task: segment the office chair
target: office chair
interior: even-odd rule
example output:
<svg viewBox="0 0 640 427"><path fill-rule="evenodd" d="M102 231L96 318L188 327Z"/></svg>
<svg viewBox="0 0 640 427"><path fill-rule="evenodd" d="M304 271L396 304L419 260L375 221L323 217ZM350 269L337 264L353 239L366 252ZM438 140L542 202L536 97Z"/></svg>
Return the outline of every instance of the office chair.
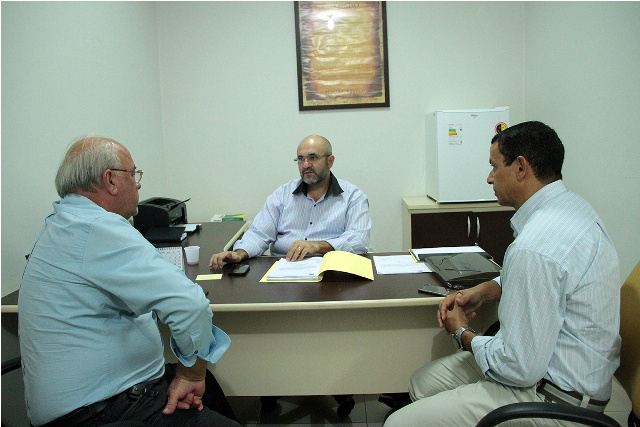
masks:
<svg viewBox="0 0 640 427"><path fill-rule="evenodd" d="M21 357L20 356L13 358L1 363L1 374L4 375L21 367ZM138 421L125 420L107 424L102 427L151 427L150 425L142 422ZM13 426L8 426L3 423L1 427L15 427ZM5 407L5 412L8 408Z"/></svg>
<svg viewBox="0 0 640 427"><path fill-rule="evenodd" d="M637 338L637 333L640 329L640 317L637 312L640 307L640 261L626 280L621 291L621 320L620 333L622 341L620 365L615 375L631 399L632 409L628 419L628 427L640 427L640 342ZM556 403L538 402L529 402L505 405L492 411L479 421L476 427L491 427L508 420L526 418L545 418L571 421L595 427L621 427L618 423L609 416L584 408Z"/></svg>

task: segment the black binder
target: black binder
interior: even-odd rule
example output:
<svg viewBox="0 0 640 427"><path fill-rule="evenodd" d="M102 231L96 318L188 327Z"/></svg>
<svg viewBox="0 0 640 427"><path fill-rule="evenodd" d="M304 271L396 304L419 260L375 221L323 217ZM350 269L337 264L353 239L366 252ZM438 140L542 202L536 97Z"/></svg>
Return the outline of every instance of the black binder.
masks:
<svg viewBox="0 0 640 427"><path fill-rule="evenodd" d="M185 228L177 226L178 227L150 227L144 235L147 240L152 243L171 242L179 242L183 240L183 235L185 232Z"/></svg>
<svg viewBox="0 0 640 427"><path fill-rule="evenodd" d="M468 288L493 279L499 276L501 268L495 263L487 253L471 252L463 253L431 254L423 254L419 255L419 259L427 263L437 277L443 284L446 288L457 290Z"/></svg>

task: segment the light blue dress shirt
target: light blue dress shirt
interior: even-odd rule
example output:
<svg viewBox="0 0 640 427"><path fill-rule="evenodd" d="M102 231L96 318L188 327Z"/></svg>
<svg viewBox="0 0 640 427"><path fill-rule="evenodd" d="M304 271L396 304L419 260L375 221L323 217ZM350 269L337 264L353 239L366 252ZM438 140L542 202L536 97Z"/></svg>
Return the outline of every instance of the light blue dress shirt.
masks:
<svg viewBox="0 0 640 427"><path fill-rule="evenodd" d="M295 240L326 241L336 250L361 254L368 251L371 223L369 212L368 200L364 193L355 186L346 181L338 179L331 173L331 183L327 193L316 202L306 194L306 186L301 179L293 180L281 186L270 195L250 226L241 239L234 244L234 250L244 249L250 257L261 255L271 246L271 254L277 256L285 256Z"/></svg>
<svg viewBox="0 0 640 427"><path fill-rule="evenodd" d="M556 181L540 189L516 212L511 221L515 239L506 252L500 279L502 293L498 311L501 329L495 337L475 336L471 343L477 362L488 377L507 385L519 387L530 387L544 377L564 390L575 391L602 400L610 399L612 376L619 364L620 338L618 333L620 292L619 265L617 254L600 218L586 201L566 189L562 181Z"/></svg>
<svg viewBox="0 0 640 427"><path fill-rule="evenodd" d="M229 346L229 337L211 323L212 315L208 300L199 286L188 279L180 269L169 262L122 216L108 212L83 196L70 195L53 204L54 212L46 218L44 227L35 244L24 272L19 293L19 332L28 415L34 425L44 424L83 406L111 397L138 383L158 378L164 373L163 342L156 323L156 316L169 327L172 333L170 345L177 358L186 366L192 366L198 356L212 363L216 362Z"/></svg>

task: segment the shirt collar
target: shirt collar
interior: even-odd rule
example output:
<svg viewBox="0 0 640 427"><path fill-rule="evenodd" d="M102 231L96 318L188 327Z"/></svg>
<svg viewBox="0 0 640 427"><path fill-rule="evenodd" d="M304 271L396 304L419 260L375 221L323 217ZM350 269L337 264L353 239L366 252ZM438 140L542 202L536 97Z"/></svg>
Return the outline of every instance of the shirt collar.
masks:
<svg viewBox="0 0 640 427"><path fill-rule="evenodd" d="M340 186L336 177L330 171L330 184L326 193L325 197L329 195L337 196L344 192ZM307 197L308 186L301 178L300 183L292 193L293 194L298 194L302 193Z"/></svg>
<svg viewBox="0 0 640 427"><path fill-rule="evenodd" d="M560 194L568 191L564 185L563 180L558 180L544 186L530 197L515 213L511 220L511 225L516 237L522 230L533 214L543 205L553 198Z"/></svg>

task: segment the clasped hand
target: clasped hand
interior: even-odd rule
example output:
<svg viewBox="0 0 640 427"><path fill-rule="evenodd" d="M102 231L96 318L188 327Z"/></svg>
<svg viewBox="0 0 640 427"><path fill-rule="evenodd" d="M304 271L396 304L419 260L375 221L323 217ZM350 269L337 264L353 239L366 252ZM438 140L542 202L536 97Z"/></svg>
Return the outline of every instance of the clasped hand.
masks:
<svg viewBox="0 0 640 427"><path fill-rule="evenodd" d="M454 332L461 326L468 326L469 321L475 317L477 308L481 305L481 301L477 301L474 297L474 292L467 290L457 292L442 299L439 303L439 308L437 316L440 328L444 328L448 335Z"/></svg>
<svg viewBox="0 0 640 427"><path fill-rule="evenodd" d="M207 363L205 360L198 358L193 366L189 367L179 364L176 376L167 389L168 398L166 406L162 412L166 415L170 415L177 409L183 410L194 409L201 411L203 408L202 398L205 391L205 382Z"/></svg>
<svg viewBox="0 0 640 427"><path fill-rule="evenodd" d="M202 398L205 390L205 380L195 381L177 376L170 385L167 391L168 397L167 404L162 412L166 415L170 415L177 409L183 410L194 409L201 411L203 408Z"/></svg>

